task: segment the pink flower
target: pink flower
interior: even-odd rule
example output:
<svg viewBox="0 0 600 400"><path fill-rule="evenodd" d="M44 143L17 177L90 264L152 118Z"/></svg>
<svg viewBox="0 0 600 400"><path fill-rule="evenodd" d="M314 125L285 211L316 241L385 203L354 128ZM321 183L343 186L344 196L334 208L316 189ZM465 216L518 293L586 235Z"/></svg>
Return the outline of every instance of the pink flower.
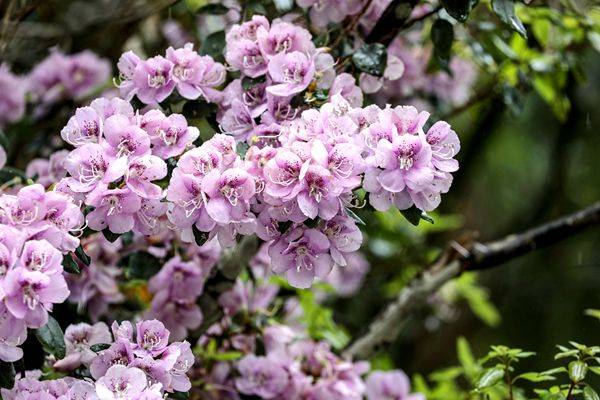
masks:
<svg viewBox="0 0 600 400"><path fill-rule="evenodd" d="M138 62L134 70L132 78L138 98L143 102L147 104L153 104L162 102L170 95L176 83L173 77L173 63L161 56L156 56L143 61Z"/></svg>
<svg viewBox="0 0 600 400"><path fill-rule="evenodd" d="M106 343L110 343L112 339L108 326L104 322L99 322L93 325L81 323L68 326L65 332L64 336L66 347L66 356L62 359L54 363L53 367L62 370L73 370L82 365L89 366L96 354L89 347L95 344Z"/></svg>
<svg viewBox="0 0 600 400"><path fill-rule="evenodd" d="M244 220L249 207L249 202L255 193L255 183L253 178L245 170L237 168L232 168L220 173L215 170L211 171L202 181L203 190L210 197L205 205L208 215L219 224L227 224L231 222Z"/></svg>
<svg viewBox="0 0 600 400"><path fill-rule="evenodd" d="M254 78L263 75L267 72L268 64L257 42L242 38L237 41L232 42L228 42L225 58L230 65L236 69L239 70L249 77Z"/></svg>
<svg viewBox="0 0 600 400"><path fill-rule="evenodd" d="M268 67L269 75L275 84L267 88L268 92L278 96L289 96L300 92L307 88L314 76L315 72L314 60L310 58L303 53L296 51L289 53L280 53L274 56L270 61Z"/></svg>
<svg viewBox="0 0 600 400"><path fill-rule="evenodd" d="M432 151L432 164L438 169L445 172L454 172L458 170L458 162L453 158L460 150L460 143L458 137L447 122L442 121L438 121L426 132L426 141L430 144Z"/></svg>
<svg viewBox="0 0 600 400"><path fill-rule="evenodd" d="M8 123L12 123L21 119L25 110L25 91L26 87L25 82L18 77L12 74L6 64L0 64L0 128Z"/></svg>
<svg viewBox="0 0 600 400"><path fill-rule="evenodd" d="M105 184L101 184L86 197L86 203L95 207L95 209L87 215L87 219L89 227L95 230L100 231L108 227L111 232L118 233L124 233L130 231L134 225L134 221L133 214L139 210L141 206L141 199L129 189L109 189Z"/></svg>
<svg viewBox="0 0 600 400"><path fill-rule="evenodd" d="M131 122L128 118L122 115L113 115L106 120L104 128L105 140L103 143L109 154L117 158L126 157L138 157L150 153L150 139L145 131Z"/></svg>
<svg viewBox="0 0 600 400"><path fill-rule="evenodd" d="M331 270L333 262L328 252L330 246L330 242L324 234L314 229L308 229L296 228L286 235L274 241L269 248L269 255L271 259L273 271L278 274L285 274L287 280L292 286L300 288L307 288L311 286L315 278L324 278Z"/></svg>
<svg viewBox="0 0 600 400"><path fill-rule="evenodd" d="M305 29L299 26L280 21L275 23L268 29L263 26L258 28L256 32L257 39L261 52L271 61L272 57L278 54L283 53L299 52L311 55L315 53L315 47L313 43L311 34Z"/></svg>
<svg viewBox="0 0 600 400"><path fill-rule="evenodd" d="M90 107L81 107L76 110L75 115L70 118L66 126L61 131L61 137L67 142L75 146L80 146L86 143L98 143L102 133L103 125L103 121L94 108Z"/></svg>
<svg viewBox="0 0 600 400"><path fill-rule="evenodd" d="M410 394L410 382L405 373L399 370L386 372L379 371L372 372L366 380L366 396L368 400L385 400L389 399L408 400L425 400L425 397L421 394Z"/></svg>
<svg viewBox="0 0 600 400"><path fill-rule="evenodd" d="M132 368L122 365L114 365L108 369L105 375L96 382L96 392L99 398L105 400L134 399L138 399L147 387L148 382L145 373L141 370L137 368Z"/></svg>
<svg viewBox="0 0 600 400"><path fill-rule="evenodd" d="M159 199L162 195L162 189L157 185L151 182L157 180L164 178L167 174L167 167L165 162L159 157L152 155L146 155L135 159L129 163L127 171L125 175L125 181L128 188L140 197L148 199Z"/></svg>

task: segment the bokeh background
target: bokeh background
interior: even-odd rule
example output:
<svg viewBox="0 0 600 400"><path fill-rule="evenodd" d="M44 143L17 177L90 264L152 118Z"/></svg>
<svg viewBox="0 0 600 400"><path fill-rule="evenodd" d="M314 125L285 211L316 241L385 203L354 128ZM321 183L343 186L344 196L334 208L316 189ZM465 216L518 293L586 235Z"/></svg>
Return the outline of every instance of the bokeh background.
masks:
<svg viewBox="0 0 600 400"><path fill-rule="evenodd" d="M373 317L419 269L431 262L451 240L489 240L532 227L542 222L587 206L600 198L600 84L600 56L592 51L584 55L584 68L579 74L569 76L565 91L571 102L571 108L564 123L557 120L547 103L532 91L514 107L507 107L501 96L492 95L450 120L464 145L458 157L461 165L452 189L433 216L436 222L413 227L398 214L377 215L366 234L371 238L365 249L372 266L363 288L353 297L334 301L335 318L354 335L361 333ZM539 370L551 367L556 345L573 340L588 344L599 344L599 322L583 314L586 308L600 308L600 229L594 228L547 249L540 250L478 275L468 275L445 287L423 312L405 321L399 340L373 362L384 364L393 362L409 373L427 373L456 363L455 343L459 336L467 337L476 355L483 356L491 344L503 344L537 352L539 357L523 361L523 367ZM200 31L210 30L210 21L196 21L182 10L181 2L170 0L106 0L66 1L0 1L0 16L19 11L19 24L3 24L0 45L0 59L11 63L15 72L26 72L55 45L68 53L89 49L115 62L127 48L153 54L167 47L163 22L173 18L188 26L196 24ZM53 145L60 146L59 130L74 108L68 104L63 104L33 130L24 128L19 134L18 146L9 163L24 167L28 161Z"/></svg>

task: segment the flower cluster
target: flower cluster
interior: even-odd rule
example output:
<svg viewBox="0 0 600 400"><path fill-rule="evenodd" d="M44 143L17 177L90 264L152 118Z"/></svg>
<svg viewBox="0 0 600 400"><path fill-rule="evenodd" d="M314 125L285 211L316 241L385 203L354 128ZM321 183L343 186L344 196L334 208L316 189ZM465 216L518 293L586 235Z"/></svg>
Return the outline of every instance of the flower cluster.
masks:
<svg viewBox="0 0 600 400"><path fill-rule="evenodd" d="M24 353L17 346L23 343L26 337L26 328L38 328L46 324L49 312L55 303L62 303L70 294L63 274L63 253L75 250L79 244L79 239L70 233L80 231L83 221L83 216L79 208L72 203L72 199L63 193L55 192L46 192L41 185L37 184L21 188L16 195L0 194L0 360L13 361L20 359Z"/></svg>
<svg viewBox="0 0 600 400"><path fill-rule="evenodd" d="M347 16L357 14L362 8L366 0L296 0L297 5L310 10L309 13L310 19L312 26L320 30L324 30L331 23L337 24L342 22Z"/></svg>
<svg viewBox="0 0 600 400"><path fill-rule="evenodd" d="M112 335L105 323L98 323L92 326L84 323L69 326L65 333L67 352L66 358L56 361L54 367L63 370L72 370L82 365L89 368L94 381L69 377L53 380L40 380L42 374L38 371L28 371L24 377L17 378L13 389L2 389L1 394L5 400L37 399L42 400L67 400L76 399L99 400L160 400L165 398L164 392L187 391L191 385L186 373L193 363L193 356L188 342L175 342L168 345L169 333L158 320L137 322L135 329L128 320L120 324L112 323ZM112 342L111 347L96 354L91 347L97 344L107 344Z"/></svg>
<svg viewBox="0 0 600 400"><path fill-rule="evenodd" d="M216 61L210 56L201 56L194 50L192 43L187 43L181 48L175 49L171 47L167 49L165 56L157 56L144 60L131 51L124 53L121 57L118 64L121 81L119 86L122 96L129 100L135 96L145 104L155 104L164 101L176 88L179 95L186 99L194 100L200 97L210 102L219 102L221 93L216 89L225 81L226 71L224 66Z"/></svg>
<svg viewBox="0 0 600 400"><path fill-rule="evenodd" d="M137 399L137 397L118 397L119 385L114 385L114 379L120 377L127 380L134 379L128 382L143 391L149 381L162 391L167 392L190 390L191 384L185 372L193 365L194 359L188 341L169 343L170 333L159 320L142 320L134 326L128 321L111 324L112 336L105 324L99 323L93 326L85 324L71 325L66 331L67 354L65 358L56 362L54 366L64 370L72 370L81 365L88 367L91 375L96 381L96 390L101 399L113 397L105 397L99 392L108 390L115 392L115 398ZM91 350L91 346L99 343L111 345L107 348L96 354ZM115 370L115 366L121 369Z"/></svg>
<svg viewBox="0 0 600 400"><path fill-rule="evenodd" d="M344 360L336 355L327 342L309 339L305 328L295 320L293 312L288 312L285 324L264 321L264 315L271 315L278 289L275 285L263 283L259 278L258 283L237 281L234 287L220 296L219 301L226 315L220 321L215 323L199 341L199 349L207 349L219 342L216 354L240 355L229 362L227 358L214 364L200 362L192 374L206 382L202 397L208 399L238 399L237 393L262 399L303 399L322 400L335 399L358 400L381 400L389 398L407 400L424 399L420 394L410 394L409 380L402 371L381 372L376 370L365 377L370 371L369 363ZM216 357L213 353L201 353L199 357Z"/></svg>
<svg viewBox="0 0 600 400"><path fill-rule="evenodd" d="M336 76L333 57L322 49L317 49L313 43L311 34L304 28L282 21L276 21L271 24L265 17L255 16L251 20L239 25L234 25L227 34L227 44L225 57L231 67L241 72L241 78L233 80L224 90L218 117L222 130L235 136L238 141L247 140L250 144L278 134L280 125L295 118L299 111L293 100L304 93L304 97L311 102L316 100L315 93L326 98L335 94L342 94L355 106L362 105L362 94L349 73Z"/></svg>
<svg viewBox="0 0 600 400"><path fill-rule="evenodd" d="M181 340L186 337L188 331L199 327L203 320L203 315L197 303L198 297L203 293L205 279L218 260L220 249L216 241L210 241L201 247L189 246L187 254L188 261L183 261L179 255L167 261L158 273L149 280L148 289L153 295L150 309L146 312L146 318L156 318L163 322L170 331L172 340Z"/></svg>
<svg viewBox="0 0 600 400"><path fill-rule="evenodd" d="M130 104L118 98L108 99L101 98L93 101L89 107L80 107L61 132L63 139L77 148L69 153L63 163L70 176L62 182L87 205L94 208L87 216L87 222L90 228L100 231L106 228L115 233L124 233L134 229L143 234L150 234L160 230L159 217L165 214L165 206L160 201L163 195L161 187L154 182L167 176L167 166L164 159L181 154L199 135L198 129L188 126L184 117L177 114L166 116L158 110L151 110L142 115L135 114Z"/></svg>

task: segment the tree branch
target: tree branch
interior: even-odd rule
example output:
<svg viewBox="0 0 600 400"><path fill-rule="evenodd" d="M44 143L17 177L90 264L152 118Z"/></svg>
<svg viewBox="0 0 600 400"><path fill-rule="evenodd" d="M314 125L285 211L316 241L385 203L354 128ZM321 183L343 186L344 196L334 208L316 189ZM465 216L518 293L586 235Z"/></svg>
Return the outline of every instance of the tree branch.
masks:
<svg viewBox="0 0 600 400"><path fill-rule="evenodd" d="M600 224L600 200L587 208L521 233L513 234L499 240L486 243L473 243L468 250L459 245L453 257L445 257L427 268L422 274L401 290L397 297L370 325L366 334L355 341L345 350L344 356L349 357L367 358L380 346L391 343L398 335L401 322L412 311L422 306L432 294L449 281L459 276L465 271L484 270L501 264L509 260L543 247L551 245L566 239L578 233L591 226Z"/></svg>

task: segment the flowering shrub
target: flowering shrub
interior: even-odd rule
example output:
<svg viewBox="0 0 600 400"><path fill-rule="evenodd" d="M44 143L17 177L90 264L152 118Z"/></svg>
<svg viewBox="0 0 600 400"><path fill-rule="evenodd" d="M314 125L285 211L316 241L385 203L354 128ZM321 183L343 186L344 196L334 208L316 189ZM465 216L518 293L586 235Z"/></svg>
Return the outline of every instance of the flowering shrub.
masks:
<svg viewBox="0 0 600 400"><path fill-rule="evenodd" d="M396 285L404 288L390 308L354 343L330 306L336 298L356 296L369 272L373 253L395 252L380 237L401 235L398 229L375 234L396 217L418 226L422 219L431 223L459 168L460 132L444 120L469 107L481 64L474 48L451 59L454 30L467 37L470 30L459 28L475 5L449 1L437 5L381 1L300 0L293 2L182 1L187 18L197 18L197 33L173 18L163 25L160 46L144 42L141 28L114 58L118 75L111 81L111 62L88 50L69 55L55 48L26 73L21 66L0 65L0 128L0 175L0 387L3 400L46 399L130 400L177 399L420 400L438 395L421 380L414 381L385 358L370 357L374 348L396 338L405 311L425 301L441 315L451 303L434 291L467 270L499 263L507 257L499 244L456 244L422 275L412 270L376 293L386 298ZM463 368L475 392L495 396L500 376L506 378L508 398L513 399L511 363L527 355L500 347L485 360ZM516 31L514 42L526 32L510 0L493 0L491 10ZM488 321L495 310L472 280L462 285L470 303L483 303ZM502 72L513 90L520 89L517 56L510 54L511 70ZM585 363L598 352L582 345L563 352ZM554 240L537 239L538 229L514 253ZM571 377L570 393L589 387L582 379ZM541 58L556 48L538 39ZM45 353L43 360L29 359L28 347ZM22 135L39 127L41 136L32 141ZM580 26L596 42L592 22ZM504 365L484 368L485 361L498 358ZM559 48L566 59L575 44ZM422 240L423 231L411 230L415 242Z"/></svg>

